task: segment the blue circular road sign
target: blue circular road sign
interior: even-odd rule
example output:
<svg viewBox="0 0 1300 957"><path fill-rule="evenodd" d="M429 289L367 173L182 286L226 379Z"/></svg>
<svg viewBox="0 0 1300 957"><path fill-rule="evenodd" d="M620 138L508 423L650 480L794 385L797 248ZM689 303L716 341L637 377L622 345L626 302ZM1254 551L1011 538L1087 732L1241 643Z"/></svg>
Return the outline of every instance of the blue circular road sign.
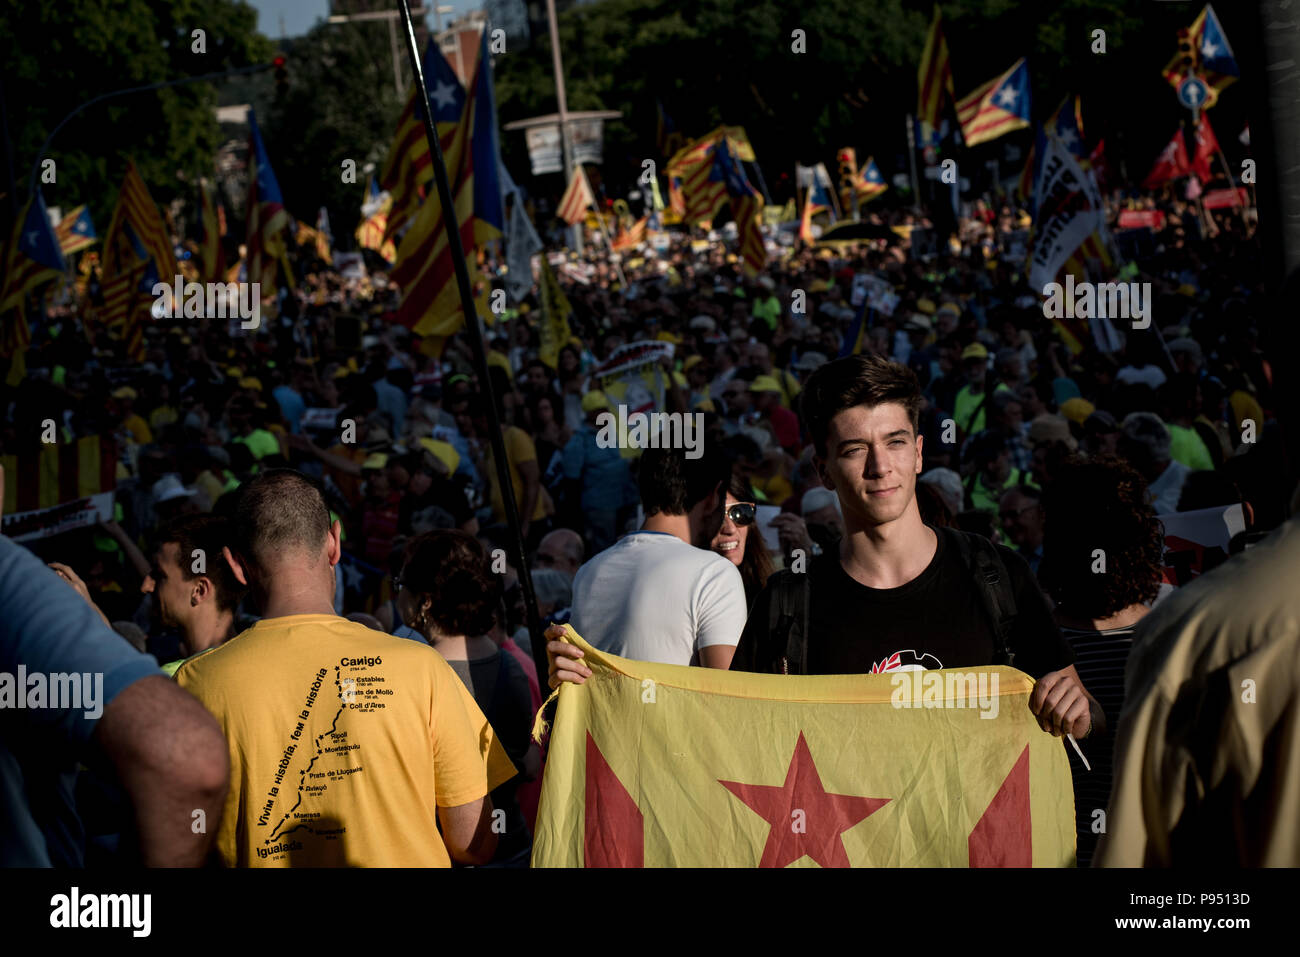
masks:
<svg viewBox="0 0 1300 957"><path fill-rule="evenodd" d="M1195 111L1203 107L1209 95L1209 87L1199 76L1188 76L1180 84L1177 91L1179 101L1187 108Z"/></svg>

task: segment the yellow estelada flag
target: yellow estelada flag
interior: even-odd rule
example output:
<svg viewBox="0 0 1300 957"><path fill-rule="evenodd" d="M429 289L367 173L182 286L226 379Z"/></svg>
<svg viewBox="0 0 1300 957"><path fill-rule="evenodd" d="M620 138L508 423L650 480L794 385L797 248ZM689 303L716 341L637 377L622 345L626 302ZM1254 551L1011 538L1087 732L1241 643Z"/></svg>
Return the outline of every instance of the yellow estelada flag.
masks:
<svg viewBox="0 0 1300 957"><path fill-rule="evenodd" d="M976 867L1074 866L1075 820L1070 769L1061 740L1041 730L1027 706L1034 679L1013 668L1001 666L870 675L802 677L749 674L633 661L597 651L566 625L567 641L581 648L592 675L583 685L563 684L548 754L533 849L532 866L553 867L953 866Z"/></svg>

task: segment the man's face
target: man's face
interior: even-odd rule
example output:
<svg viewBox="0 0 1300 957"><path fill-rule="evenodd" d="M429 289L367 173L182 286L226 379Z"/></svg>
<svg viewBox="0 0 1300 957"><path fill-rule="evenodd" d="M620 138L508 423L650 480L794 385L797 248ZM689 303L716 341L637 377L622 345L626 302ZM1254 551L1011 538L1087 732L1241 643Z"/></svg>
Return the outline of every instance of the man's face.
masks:
<svg viewBox="0 0 1300 957"><path fill-rule="evenodd" d="M982 385L985 379L987 370L985 360L978 358L964 360L963 367L968 382L975 384Z"/></svg>
<svg viewBox="0 0 1300 957"><path fill-rule="evenodd" d="M545 370L539 367L534 366L529 368L527 375L527 386L533 391L539 393L546 391L549 384L549 378Z"/></svg>
<svg viewBox="0 0 1300 957"><path fill-rule="evenodd" d="M1043 511L1041 505L1014 489L1002 495L999 510L999 517L1002 529L1008 540L1020 548L1032 551L1041 545L1043 537Z"/></svg>
<svg viewBox="0 0 1300 957"><path fill-rule="evenodd" d="M548 568L560 571L571 577L575 575L579 566L556 542L543 539L535 558L535 565L539 568Z"/></svg>
<svg viewBox="0 0 1300 957"><path fill-rule="evenodd" d="M732 380L725 388L722 394L725 401L729 418L738 418L750 410L750 394L748 390L748 384L740 380Z"/></svg>
<svg viewBox="0 0 1300 957"><path fill-rule="evenodd" d="M161 623L167 627L183 627L193 613L194 607L191 603L194 582L185 580L182 575L178 542L167 542L156 552L151 570L142 583L141 588L142 593L153 595Z"/></svg>
<svg viewBox="0 0 1300 957"><path fill-rule="evenodd" d="M877 526L896 521L914 506L916 478L922 467L922 438L916 435L906 410L900 403L889 402L870 407L856 406L841 411L832 418L827 431L825 457L817 456L815 462L825 485L838 493L847 524Z"/></svg>
<svg viewBox="0 0 1300 957"><path fill-rule="evenodd" d="M708 549L721 528L725 514L726 492L721 486L692 513L699 515L699 522L692 530L692 543L696 548Z"/></svg>

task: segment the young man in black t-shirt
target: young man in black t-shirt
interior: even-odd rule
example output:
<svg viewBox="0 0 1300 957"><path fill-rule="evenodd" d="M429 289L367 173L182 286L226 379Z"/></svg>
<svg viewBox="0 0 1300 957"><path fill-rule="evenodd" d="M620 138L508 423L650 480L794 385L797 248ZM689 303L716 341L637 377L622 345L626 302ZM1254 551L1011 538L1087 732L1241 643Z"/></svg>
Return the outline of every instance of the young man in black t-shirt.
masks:
<svg viewBox="0 0 1300 957"><path fill-rule="evenodd" d="M905 669L969 668L993 664L996 634L973 575L951 538L922 523L914 488L922 466L922 438L917 434L920 394L914 372L882 358L858 355L830 362L810 377L801 398L804 423L814 443L816 465L826 487L837 492L846 530L837 554L825 554L809 562L807 650L802 670L810 674L882 673ZM1072 664L1073 658L1026 563L1010 549L997 548L1008 575L1017 613L1007 641L1016 666L1039 680L1029 702L1043 729L1057 735L1087 736L1094 704ZM771 666L761 649L770 647L772 585L756 598L730 669L761 672Z"/></svg>

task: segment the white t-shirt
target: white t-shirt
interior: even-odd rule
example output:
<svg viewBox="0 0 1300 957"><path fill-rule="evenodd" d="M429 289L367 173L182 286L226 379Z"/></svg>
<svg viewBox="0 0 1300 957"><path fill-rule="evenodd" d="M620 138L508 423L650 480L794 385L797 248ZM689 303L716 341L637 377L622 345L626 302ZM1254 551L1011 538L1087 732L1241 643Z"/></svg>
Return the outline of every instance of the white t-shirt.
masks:
<svg viewBox="0 0 1300 957"><path fill-rule="evenodd" d="M580 567L573 581L572 627L587 641L600 650L637 660L682 665L698 663L698 649L714 645L737 646L746 621L747 607L742 579L734 564L712 551L696 548L667 533L642 530L628 535Z"/></svg>
<svg viewBox="0 0 1300 957"><path fill-rule="evenodd" d="M1120 369L1116 375L1116 380L1122 384L1141 384L1146 385L1155 390L1160 388L1166 381L1166 374L1156 365L1145 365L1140 368L1129 365Z"/></svg>

